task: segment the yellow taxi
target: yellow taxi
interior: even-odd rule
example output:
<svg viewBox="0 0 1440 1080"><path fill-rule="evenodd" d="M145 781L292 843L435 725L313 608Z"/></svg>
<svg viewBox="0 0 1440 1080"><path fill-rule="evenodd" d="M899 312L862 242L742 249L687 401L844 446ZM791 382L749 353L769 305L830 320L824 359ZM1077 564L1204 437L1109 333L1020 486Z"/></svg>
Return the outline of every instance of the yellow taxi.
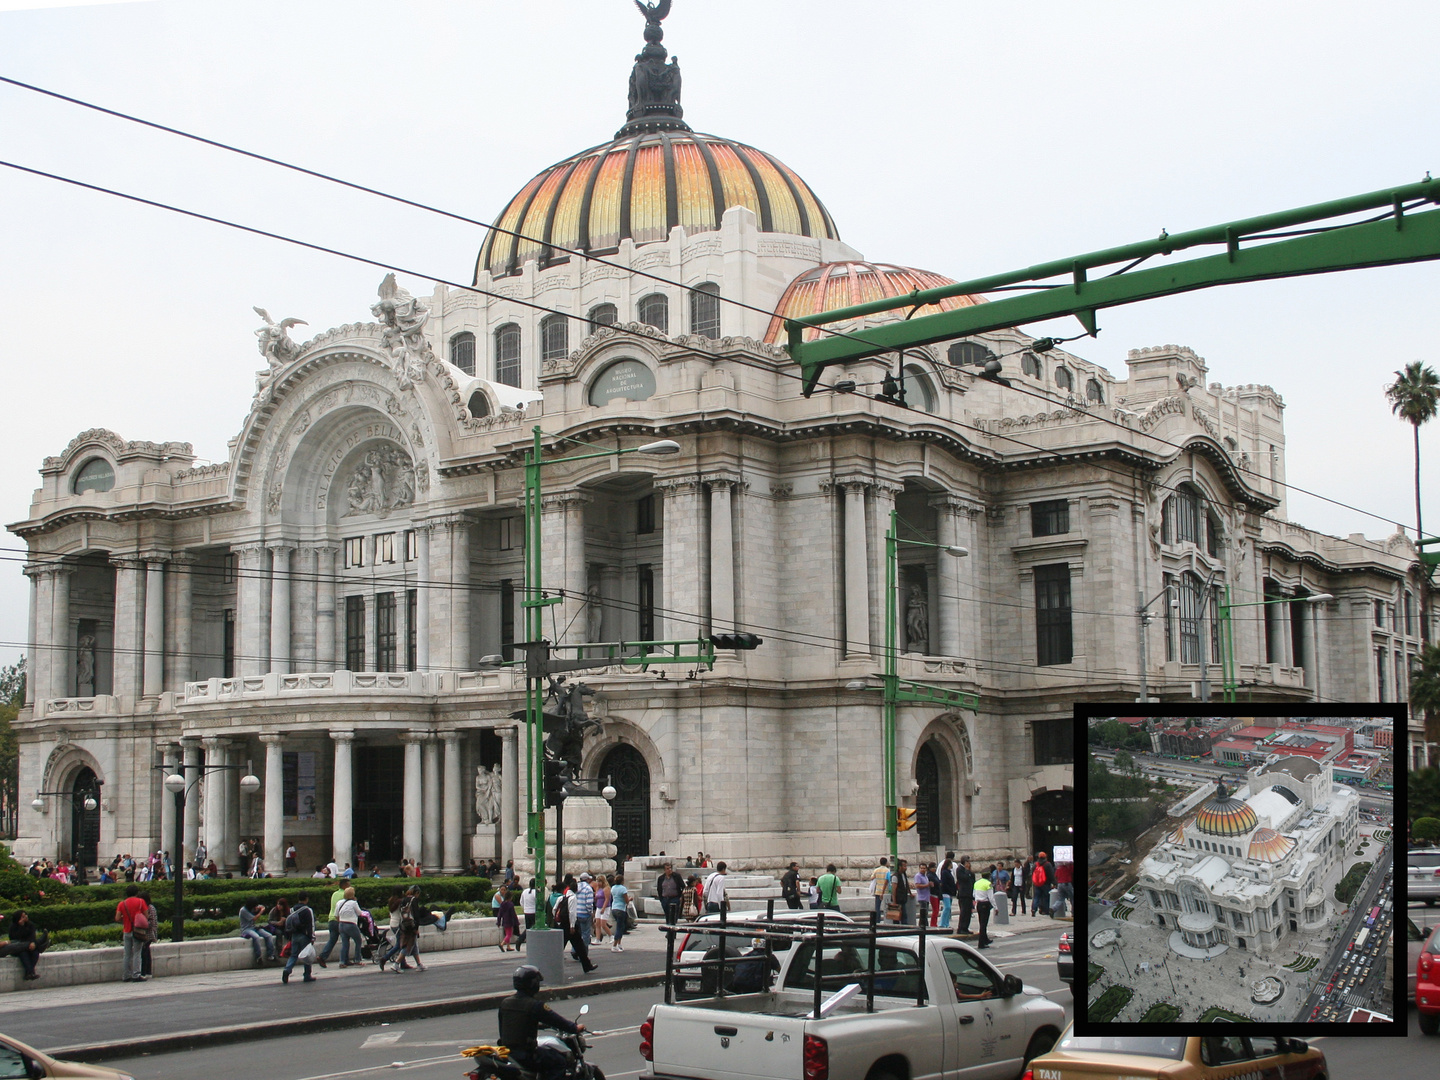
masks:
<svg viewBox="0 0 1440 1080"><path fill-rule="evenodd" d="M7 1036L0 1035L0 1078L16 1077L25 1080L44 1080L48 1078L89 1078L93 1080L134 1080L129 1075L109 1068L59 1060Z"/></svg>
<svg viewBox="0 0 1440 1080"><path fill-rule="evenodd" d="M1071 1025L1049 1053L1033 1059L1022 1080L1328 1080L1329 1075L1324 1054L1300 1040L1279 1036L1241 1035L1189 1036L1078 1036Z"/></svg>

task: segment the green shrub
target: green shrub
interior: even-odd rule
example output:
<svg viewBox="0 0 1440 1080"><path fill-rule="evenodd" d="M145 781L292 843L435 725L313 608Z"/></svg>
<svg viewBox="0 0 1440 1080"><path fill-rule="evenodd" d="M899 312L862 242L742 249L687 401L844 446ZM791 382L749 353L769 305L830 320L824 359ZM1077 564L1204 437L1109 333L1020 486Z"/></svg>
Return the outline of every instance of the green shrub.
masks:
<svg viewBox="0 0 1440 1080"><path fill-rule="evenodd" d="M1180 1015L1180 1010L1177 1006L1167 1003L1157 1003L1149 1008L1141 1018L1140 1023L1163 1023L1177 1021Z"/></svg>
<svg viewBox="0 0 1440 1080"><path fill-rule="evenodd" d="M1350 904L1361 887L1373 864L1368 862L1355 864L1335 887L1334 892L1336 900L1345 905Z"/></svg>
<svg viewBox="0 0 1440 1080"><path fill-rule="evenodd" d="M120 945L123 941L123 928L118 924L111 926L93 926L59 930L51 933L51 941L56 944L80 942L96 945ZM185 924L185 940L236 935L238 932L238 918L211 920L187 920ZM172 921L161 920L157 929L158 941L165 942L171 939L173 928Z"/></svg>
<svg viewBox="0 0 1440 1080"><path fill-rule="evenodd" d="M30 905L38 903L51 903L62 902L70 895L72 887L51 879L38 879L21 870L0 870L0 896L13 901L18 905Z"/></svg>
<svg viewBox="0 0 1440 1080"><path fill-rule="evenodd" d="M1107 1023L1113 1021L1129 1002L1133 996L1133 989L1123 986L1110 986L1091 1006L1089 1012L1089 1020L1094 1023Z"/></svg>

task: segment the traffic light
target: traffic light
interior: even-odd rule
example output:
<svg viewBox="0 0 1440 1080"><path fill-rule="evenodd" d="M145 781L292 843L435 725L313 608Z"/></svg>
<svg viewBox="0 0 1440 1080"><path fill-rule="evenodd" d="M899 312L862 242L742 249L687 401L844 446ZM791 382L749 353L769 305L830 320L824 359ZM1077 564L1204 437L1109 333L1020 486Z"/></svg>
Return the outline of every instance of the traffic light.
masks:
<svg viewBox="0 0 1440 1080"><path fill-rule="evenodd" d="M747 633L731 633L729 634L714 634L709 636L709 641L714 648L719 649L744 650L755 650L764 640L755 634Z"/></svg>
<svg viewBox="0 0 1440 1080"><path fill-rule="evenodd" d="M916 809L903 807L896 807L897 827L900 832L908 831L916 827Z"/></svg>
<svg viewBox="0 0 1440 1080"><path fill-rule="evenodd" d="M543 764L543 786L545 807L557 806L568 796L565 787L565 762L557 760L546 759Z"/></svg>

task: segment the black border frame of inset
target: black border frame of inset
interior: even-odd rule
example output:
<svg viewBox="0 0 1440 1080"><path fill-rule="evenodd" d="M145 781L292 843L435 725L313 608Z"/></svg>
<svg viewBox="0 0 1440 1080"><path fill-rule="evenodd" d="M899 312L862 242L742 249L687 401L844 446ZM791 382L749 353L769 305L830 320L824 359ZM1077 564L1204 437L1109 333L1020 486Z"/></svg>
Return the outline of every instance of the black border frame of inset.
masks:
<svg viewBox="0 0 1440 1080"><path fill-rule="evenodd" d="M1088 721L1092 718L1127 716L1186 717L1278 716L1293 718L1388 716L1393 720L1392 773L1392 803L1403 812L1408 805L1408 706L1402 703L1368 703L1250 702L1231 704L1216 702L1128 702L1075 704L1076 769L1074 782L1081 806L1089 802ZM1207 1033L1198 1021L1167 1023L1091 1023L1088 1019L1089 924L1088 855L1090 834L1087 821L1077 822L1076 881L1086 883L1085 893L1077 895L1072 947L1075 978L1087 980L1081 992L1073 996L1072 1034L1083 1036L1120 1035L1199 1035ZM1405 1038L1407 1034L1407 987L1404 961L1396 955L1392 982L1393 1022L1360 1025L1343 1022L1288 1021L1260 1025L1266 1035L1279 1034L1298 1039L1325 1037ZM1391 909L1398 914L1403 907L1404 876L1394 874L1398 859L1398 820L1401 814L1396 812L1392 826L1392 873L1396 902ZM1396 950L1398 939L1392 918L1391 949Z"/></svg>

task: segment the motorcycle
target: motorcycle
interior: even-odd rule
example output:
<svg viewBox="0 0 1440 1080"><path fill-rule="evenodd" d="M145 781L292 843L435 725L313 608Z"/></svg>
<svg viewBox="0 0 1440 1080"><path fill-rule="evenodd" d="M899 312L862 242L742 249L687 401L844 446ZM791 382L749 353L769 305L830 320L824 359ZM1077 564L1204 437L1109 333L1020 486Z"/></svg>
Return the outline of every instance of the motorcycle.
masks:
<svg viewBox="0 0 1440 1080"><path fill-rule="evenodd" d="M462 1057L471 1059L475 1067L465 1074L465 1080L537 1080L539 1074L510 1059L510 1049L501 1046L483 1045L461 1050ZM537 1047L551 1047L564 1055L566 1061L564 1076L569 1080L605 1080L602 1069L584 1061L584 1051L589 1048L584 1034L542 1034L537 1040ZM584 1004L578 1014L582 1019L589 1011L590 1005Z"/></svg>

